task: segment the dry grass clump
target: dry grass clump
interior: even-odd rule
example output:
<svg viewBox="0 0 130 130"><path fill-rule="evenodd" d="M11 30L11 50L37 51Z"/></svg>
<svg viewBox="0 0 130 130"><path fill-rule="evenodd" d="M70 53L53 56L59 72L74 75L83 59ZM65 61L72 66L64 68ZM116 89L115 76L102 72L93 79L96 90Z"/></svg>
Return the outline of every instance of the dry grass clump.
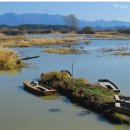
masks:
<svg viewBox="0 0 130 130"><path fill-rule="evenodd" d="M5 70L9 70L17 68L24 66L23 65L19 58L18 54L14 51L10 49L6 48L0 48L0 70L4 69Z"/></svg>
<svg viewBox="0 0 130 130"><path fill-rule="evenodd" d="M15 36L3 36L0 40L0 46L5 47L27 47L31 46L31 44L30 46L26 38L25 37Z"/></svg>
<svg viewBox="0 0 130 130"><path fill-rule="evenodd" d="M101 33L97 33L92 35L95 36L97 38L112 38L114 36L110 34Z"/></svg>
<svg viewBox="0 0 130 130"><path fill-rule="evenodd" d="M4 42L0 42L0 46L5 47L30 47L31 45L26 41L22 40L20 41L10 41Z"/></svg>
<svg viewBox="0 0 130 130"><path fill-rule="evenodd" d="M49 53L53 53L66 54L79 54L80 53L79 50L72 48L65 47L63 48L49 48L43 51Z"/></svg>
<svg viewBox="0 0 130 130"><path fill-rule="evenodd" d="M65 42L60 38L27 38L28 43L31 45L44 45L57 44L62 44Z"/></svg>
<svg viewBox="0 0 130 130"><path fill-rule="evenodd" d="M65 42L77 42L81 39L77 38L73 38L69 37L67 38L63 38L61 39Z"/></svg>

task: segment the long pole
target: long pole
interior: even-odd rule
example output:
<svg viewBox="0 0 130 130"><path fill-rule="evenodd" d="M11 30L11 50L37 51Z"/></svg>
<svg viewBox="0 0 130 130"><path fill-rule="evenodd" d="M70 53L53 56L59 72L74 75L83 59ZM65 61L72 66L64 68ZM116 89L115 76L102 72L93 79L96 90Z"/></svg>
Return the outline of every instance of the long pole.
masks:
<svg viewBox="0 0 130 130"><path fill-rule="evenodd" d="M74 89L74 85L73 74L73 61L72 64L72 81L73 91Z"/></svg>

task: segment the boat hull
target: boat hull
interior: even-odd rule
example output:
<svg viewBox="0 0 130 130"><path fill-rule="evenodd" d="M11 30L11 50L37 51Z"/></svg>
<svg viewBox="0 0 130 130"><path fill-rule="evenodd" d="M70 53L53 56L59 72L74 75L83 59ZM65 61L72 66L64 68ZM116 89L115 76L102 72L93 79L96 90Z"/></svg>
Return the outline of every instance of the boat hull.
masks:
<svg viewBox="0 0 130 130"><path fill-rule="evenodd" d="M115 106L115 111L121 114L126 114L124 115L130 116L130 104L122 103L117 103L116 101ZM117 104L118 104L118 105L117 106Z"/></svg>
<svg viewBox="0 0 130 130"><path fill-rule="evenodd" d="M29 81L25 81L24 83L23 81L24 87L24 89L32 93L37 95L42 96L52 95L56 93L56 90L53 89L49 90L40 90L33 87L31 85Z"/></svg>
<svg viewBox="0 0 130 130"><path fill-rule="evenodd" d="M107 88L111 90L116 93L120 93L120 91L118 87L113 83L107 79L100 79L99 78L98 83L101 87Z"/></svg>

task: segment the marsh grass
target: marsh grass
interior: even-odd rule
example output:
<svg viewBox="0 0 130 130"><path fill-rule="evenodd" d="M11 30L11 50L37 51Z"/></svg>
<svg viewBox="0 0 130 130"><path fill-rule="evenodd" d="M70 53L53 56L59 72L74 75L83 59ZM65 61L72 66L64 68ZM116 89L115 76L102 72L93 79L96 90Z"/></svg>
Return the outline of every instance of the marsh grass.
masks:
<svg viewBox="0 0 130 130"><path fill-rule="evenodd" d="M10 49L6 48L0 48L0 70L10 70L19 68L23 66L23 64L20 59L18 54L14 51Z"/></svg>
<svg viewBox="0 0 130 130"><path fill-rule="evenodd" d="M72 48L65 47L63 48L49 48L43 51L49 53L53 53L66 54L79 54L81 52L79 50Z"/></svg>
<svg viewBox="0 0 130 130"><path fill-rule="evenodd" d="M116 52L111 55L123 56L130 56L130 52Z"/></svg>
<svg viewBox="0 0 130 130"><path fill-rule="evenodd" d="M32 37L28 38L30 37L15 36L3 36L2 38L1 36L0 42L0 46L5 47L29 47L34 45L38 46L45 45L62 44L68 42L76 42L81 40L78 38L69 38L71 37L65 38L55 38L39 37Z"/></svg>
<svg viewBox="0 0 130 130"><path fill-rule="evenodd" d="M125 51L129 48L123 47L119 47L117 48L102 48L101 51L103 52L107 52L120 51Z"/></svg>

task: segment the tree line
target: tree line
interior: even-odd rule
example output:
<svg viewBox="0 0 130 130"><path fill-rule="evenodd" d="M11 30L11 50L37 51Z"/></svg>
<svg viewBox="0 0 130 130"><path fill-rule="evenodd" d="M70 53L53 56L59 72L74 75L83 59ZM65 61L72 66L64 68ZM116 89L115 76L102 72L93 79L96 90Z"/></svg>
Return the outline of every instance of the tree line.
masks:
<svg viewBox="0 0 130 130"><path fill-rule="evenodd" d="M93 28L88 26L82 29L81 30L78 26L78 20L75 15L71 14L63 17L63 22L64 20L65 25L52 25L36 24L24 24L15 26L1 25L0 26L0 33L3 33L7 35L18 35L23 34L21 35L26 34L37 34L41 33L39 34L49 33L58 32L63 33L67 33L71 32L83 34L85 33L86 34L91 34L95 33L94 29Z"/></svg>

